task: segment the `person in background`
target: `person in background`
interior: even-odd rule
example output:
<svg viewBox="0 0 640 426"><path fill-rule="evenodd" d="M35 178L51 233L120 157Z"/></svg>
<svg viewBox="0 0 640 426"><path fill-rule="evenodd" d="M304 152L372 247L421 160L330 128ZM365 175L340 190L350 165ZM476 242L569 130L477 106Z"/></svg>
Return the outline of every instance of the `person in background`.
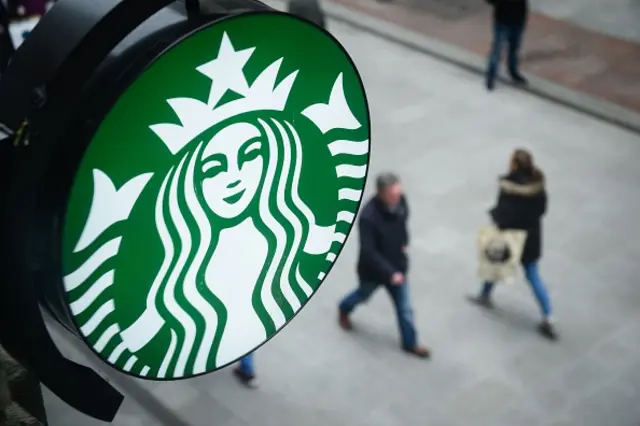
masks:
<svg viewBox="0 0 640 426"><path fill-rule="evenodd" d="M398 177L391 173L384 173L377 178L377 193L361 211L359 220L360 242L360 251L357 269L360 283L358 288L343 299L339 305L339 325L346 330L351 330L352 326L349 316L358 305L367 301L377 288L383 286L391 297L397 316L402 342L402 349L408 353L425 359L430 356L430 350L418 344L406 276L408 268L408 258L407 254L409 239L407 224L409 209Z"/></svg>
<svg viewBox="0 0 640 426"><path fill-rule="evenodd" d="M527 280L530 284L541 310L542 320L538 328L542 335L553 340L557 339L557 334L551 320L551 307L549 295L538 271L538 262L541 257L542 247L542 218L547 210L547 196L545 188L545 178L543 173L534 163L533 157L527 150L517 149L513 154L510 161L508 174L500 178L499 183L500 188L497 204L490 212L491 217L498 228L528 231L521 259ZM487 308L493 308L491 298L495 283L487 282L483 284L479 295L471 298L473 302Z"/></svg>
<svg viewBox="0 0 640 426"><path fill-rule="evenodd" d="M237 367L233 370L234 374L239 381L244 385L250 388L257 388L258 384L255 373L254 363L253 356L253 352L241 358L239 362Z"/></svg>
<svg viewBox="0 0 640 426"><path fill-rule="evenodd" d="M493 40L488 62L486 74L486 88L491 91L495 88L495 81L497 77L503 46L506 43L508 47L507 64L509 73L514 83L521 86L529 83L527 81L520 71L518 58L528 15L528 0L485 0L492 5L494 10L493 17Z"/></svg>

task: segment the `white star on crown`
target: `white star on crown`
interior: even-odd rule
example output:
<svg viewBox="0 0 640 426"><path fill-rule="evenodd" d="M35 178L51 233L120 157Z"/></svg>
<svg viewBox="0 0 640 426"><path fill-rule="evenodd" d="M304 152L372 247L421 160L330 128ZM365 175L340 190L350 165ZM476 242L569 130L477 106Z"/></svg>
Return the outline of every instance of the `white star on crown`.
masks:
<svg viewBox="0 0 640 426"><path fill-rule="evenodd" d="M163 141L172 154L176 154L202 132L227 119L250 111L283 111L298 72L294 71L276 85L279 70L283 59L281 58L271 64L249 85L244 74L243 69L256 47L235 51L226 32L224 32L217 58L198 67L196 70L213 80L207 102L192 98L172 98L167 101L179 119L180 124L162 123L151 125L150 129ZM216 106L229 89L242 96L241 98Z"/></svg>

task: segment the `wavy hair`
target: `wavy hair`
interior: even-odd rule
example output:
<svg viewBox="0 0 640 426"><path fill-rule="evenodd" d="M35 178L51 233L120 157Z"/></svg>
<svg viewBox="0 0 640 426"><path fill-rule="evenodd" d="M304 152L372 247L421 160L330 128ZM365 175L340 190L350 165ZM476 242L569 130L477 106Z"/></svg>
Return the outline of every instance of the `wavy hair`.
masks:
<svg viewBox="0 0 640 426"><path fill-rule="evenodd" d="M163 377L172 365L176 376L183 376L189 372L196 374L206 371L215 357L224 324L219 321L226 308L207 286L198 286L197 282L203 282L205 270L215 250L220 229L212 229L212 223L205 212L205 203L195 186L196 165L200 159L203 143L199 143L195 149L185 154L177 165L167 173L157 198L155 224L164 249L164 258L149 295L148 304L154 304L169 326L171 341L157 376ZM257 195L257 213L252 216L257 228L264 234L268 243L268 254L254 290L253 305L265 328L266 336L272 335L297 311L313 291L297 271L296 256L304 246L313 218L310 208L300 199L298 184L302 168L302 149L299 137L292 124L274 119L267 121L259 119L257 125L268 146L268 157Z"/></svg>

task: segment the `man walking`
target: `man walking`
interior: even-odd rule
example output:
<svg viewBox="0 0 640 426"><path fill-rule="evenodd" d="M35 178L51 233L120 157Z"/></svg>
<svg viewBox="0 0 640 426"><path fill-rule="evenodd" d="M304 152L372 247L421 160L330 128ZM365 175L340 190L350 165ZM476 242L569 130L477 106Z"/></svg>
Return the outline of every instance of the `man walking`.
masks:
<svg viewBox="0 0 640 426"><path fill-rule="evenodd" d="M361 211L359 222L360 240L360 252L357 270L360 282L359 287L343 299L339 306L339 325L346 330L351 330L352 326L349 316L356 306L367 301L378 287L384 286L392 299L397 316L403 350L419 357L426 358L430 356L429 350L418 344L413 319L413 311L410 303L406 275L408 268L408 259L407 255L408 241L407 221L409 213L407 202L403 194L399 178L392 173L384 173L377 178L377 194Z"/></svg>
<svg viewBox="0 0 640 426"><path fill-rule="evenodd" d="M503 45L506 41L508 48L507 64L509 73L513 81L517 85L527 85L527 80L520 74L518 57L526 24L528 12L528 0L486 0L494 7L493 21L493 39L486 76L486 86L489 91L494 89L499 67Z"/></svg>

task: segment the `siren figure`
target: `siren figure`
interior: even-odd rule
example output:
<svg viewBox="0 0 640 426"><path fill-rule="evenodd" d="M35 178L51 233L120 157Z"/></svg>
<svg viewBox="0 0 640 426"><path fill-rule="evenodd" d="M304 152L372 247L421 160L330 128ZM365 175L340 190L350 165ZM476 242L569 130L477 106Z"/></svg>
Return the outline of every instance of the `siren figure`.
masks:
<svg viewBox="0 0 640 426"><path fill-rule="evenodd" d="M121 335L130 350L138 350L156 334L165 323L171 328L172 343L159 372L163 374L176 359L174 375L184 375L187 369L194 374L234 361L239 353L246 353L265 340L268 330L279 329L286 321L286 312L296 312L313 291L298 271L295 257L306 247L323 247L317 254L327 253L333 240L333 228L317 227L311 211L299 197L297 185L301 173L302 157L301 142L294 126L270 116L284 110L297 71L275 85L282 59L269 66L243 93L244 97L215 107L224 91L213 91L208 103L184 98L168 100L182 124L155 124L152 129L180 161L167 175L157 198L156 225L165 250L165 260L150 292L145 313ZM199 141L198 136L214 126L217 130L208 141ZM160 315L157 303L163 303L169 315ZM180 303L175 296L177 291L182 293L186 302ZM233 336L245 335L240 348ZM201 317L207 325L201 328L195 325ZM258 307L254 306L254 291L259 294ZM213 341L220 331L221 335L216 349ZM260 307L268 315L259 317ZM223 226L212 229L212 223ZM273 215L274 206L280 214Z"/></svg>
<svg viewBox="0 0 640 426"><path fill-rule="evenodd" d="M94 196L88 218L73 253L84 250L115 222L126 220L142 193L153 191L156 203L149 215L163 254L139 316L128 324L121 324L112 318L117 302L109 299L80 329L87 337L107 327L92 348L126 371L138 370L140 376L179 378L203 373L232 362L255 348L282 327L310 297L324 273L305 279L301 261L319 256L328 264L333 263L347 235L335 230L338 223L351 224L363 190L348 187L364 181L366 166L347 163L368 154L368 142L332 141L327 147L331 157L342 156L334 165L339 184L338 201L350 205L343 211L336 211L336 219L330 226L319 226L312 211L300 195L299 183L303 168L303 142L291 119L291 111L285 111L298 71L293 72L276 84L283 59L274 60L249 86L242 70L256 48L235 51L226 32L216 59L200 66L196 70L213 80L208 99L174 98L166 100L180 122L154 124L149 128L172 155L172 164L166 169L133 177L117 190L106 174L94 168ZM117 255L124 234L104 244L79 268L65 277L65 287L69 293L82 286L87 288L70 306L74 315L79 315L117 280L114 270L109 271L92 286L86 286L102 263ZM308 118L324 134L333 129L357 129L361 126L346 104L341 73L336 79L327 104L316 104L296 113ZM148 365L150 347L163 356L154 364ZM229 89L241 96L228 102L220 102ZM147 360L143 366L136 366L139 356Z"/></svg>

